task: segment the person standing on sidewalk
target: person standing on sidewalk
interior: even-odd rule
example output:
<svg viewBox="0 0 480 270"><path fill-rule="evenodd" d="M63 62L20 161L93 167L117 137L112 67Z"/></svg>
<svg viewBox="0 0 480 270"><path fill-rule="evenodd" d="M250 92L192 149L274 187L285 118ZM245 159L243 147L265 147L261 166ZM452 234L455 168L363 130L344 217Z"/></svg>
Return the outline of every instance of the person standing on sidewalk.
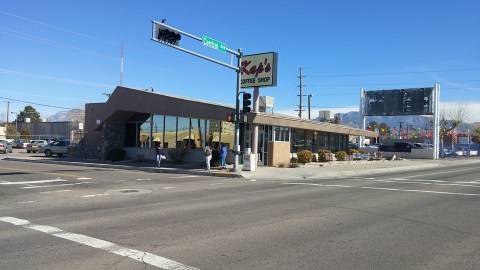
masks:
<svg viewBox="0 0 480 270"><path fill-rule="evenodd" d="M204 152L205 153L205 157L206 167L209 172L210 170L210 162L212 158L212 151L210 146L207 142Z"/></svg>
<svg viewBox="0 0 480 270"><path fill-rule="evenodd" d="M155 151L156 155L156 159L157 167L160 168L161 160L164 159L165 159L164 150L163 152L162 143L157 141Z"/></svg>
<svg viewBox="0 0 480 270"><path fill-rule="evenodd" d="M220 150L219 153L221 160L221 169L226 169L226 164L227 150L225 144L222 142L220 146Z"/></svg>

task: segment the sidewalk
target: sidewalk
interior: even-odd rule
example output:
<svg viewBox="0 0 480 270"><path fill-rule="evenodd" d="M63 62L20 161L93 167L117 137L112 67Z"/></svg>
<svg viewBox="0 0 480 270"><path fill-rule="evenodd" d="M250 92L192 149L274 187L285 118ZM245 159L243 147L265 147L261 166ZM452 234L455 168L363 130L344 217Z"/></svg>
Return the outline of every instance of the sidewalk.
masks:
<svg viewBox="0 0 480 270"><path fill-rule="evenodd" d="M114 162L94 160L76 160L64 158L48 158L40 156L36 157L10 157L6 156L3 160L26 162L30 162L76 166L82 166L142 171L156 173L169 173L224 177L241 178L253 180L301 180L319 178L332 178L346 176L352 176L401 171L408 171L439 167L458 166L467 164L478 165L480 162L480 158L430 160L420 159L413 160L379 161L360 161L304 164L297 168L281 168L262 166L258 166L255 171L243 171L243 166L239 165L238 172L233 172L230 170L220 170L214 169L207 171L203 168L186 164L179 165L167 163L160 168L156 168L154 162L142 162L128 161ZM228 166L231 170L232 165Z"/></svg>

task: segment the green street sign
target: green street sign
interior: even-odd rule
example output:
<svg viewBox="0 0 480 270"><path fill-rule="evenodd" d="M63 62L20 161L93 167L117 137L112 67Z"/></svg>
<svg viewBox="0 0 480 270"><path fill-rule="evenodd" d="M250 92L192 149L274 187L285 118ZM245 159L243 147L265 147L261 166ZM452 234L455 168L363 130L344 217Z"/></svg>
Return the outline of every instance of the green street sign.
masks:
<svg viewBox="0 0 480 270"><path fill-rule="evenodd" d="M203 35L202 38L202 44L208 47L224 52L226 52L227 46L226 44L218 41L209 37Z"/></svg>

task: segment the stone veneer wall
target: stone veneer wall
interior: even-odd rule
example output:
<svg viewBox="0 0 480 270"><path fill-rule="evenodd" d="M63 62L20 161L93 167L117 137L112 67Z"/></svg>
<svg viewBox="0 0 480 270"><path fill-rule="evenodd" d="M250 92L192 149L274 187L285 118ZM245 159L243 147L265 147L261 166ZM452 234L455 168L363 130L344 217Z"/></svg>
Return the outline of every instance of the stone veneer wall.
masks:
<svg viewBox="0 0 480 270"><path fill-rule="evenodd" d="M124 149L125 131L125 123L109 122L104 122L102 130L102 145L96 145L80 144L73 146L69 146L67 150L67 154L70 158L87 159L96 159L105 160L108 152L113 149L117 148Z"/></svg>

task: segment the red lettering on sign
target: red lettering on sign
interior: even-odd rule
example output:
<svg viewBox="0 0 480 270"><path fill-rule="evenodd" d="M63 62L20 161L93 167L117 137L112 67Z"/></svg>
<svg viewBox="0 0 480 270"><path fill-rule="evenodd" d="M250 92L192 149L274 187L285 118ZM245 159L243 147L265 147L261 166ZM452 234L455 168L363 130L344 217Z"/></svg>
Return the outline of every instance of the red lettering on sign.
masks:
<svg viewBox="0 0 480 270"><path fill-rule="evenodd" d="M256 78L260 74L264 72L268 74L271 70L271 64L269 63L267 58L265 58L264 63L260 62L258 66L254 65L250 67L251 62L253 61L248 61L246 60L241 62L241 71L242 75L244 73L248 75L252 74L253 75L254 73Z"/></svg>

